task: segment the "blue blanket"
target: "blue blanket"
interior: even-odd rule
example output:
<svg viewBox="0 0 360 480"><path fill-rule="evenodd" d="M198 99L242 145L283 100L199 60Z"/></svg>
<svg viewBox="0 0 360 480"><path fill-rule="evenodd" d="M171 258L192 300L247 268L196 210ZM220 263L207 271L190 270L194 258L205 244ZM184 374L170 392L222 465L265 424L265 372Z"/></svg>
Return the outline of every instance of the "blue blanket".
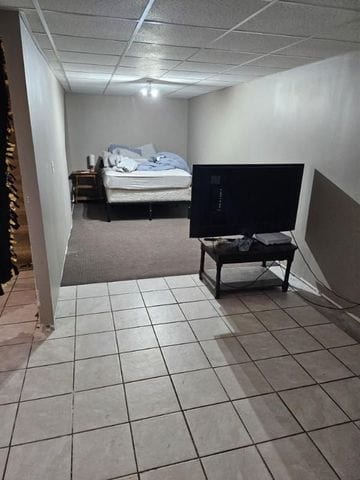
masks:
<svg viewBox="0 0 360 480"><path fill-rule="evenodd" d="M187 163L183 158L178 155L174 153L168 152L159 152L156 156L152 157L147 161L139 164L137 170L140 171L157 171L175 169L181 169L189 173L190 173L190 169Z"/></svg>

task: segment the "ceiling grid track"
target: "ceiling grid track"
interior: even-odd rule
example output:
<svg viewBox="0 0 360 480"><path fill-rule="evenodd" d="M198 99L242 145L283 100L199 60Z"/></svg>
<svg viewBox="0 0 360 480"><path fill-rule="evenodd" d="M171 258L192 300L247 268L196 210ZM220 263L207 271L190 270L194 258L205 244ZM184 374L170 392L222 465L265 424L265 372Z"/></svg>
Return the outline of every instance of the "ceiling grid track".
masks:
<svg viewBox="0 0 360 480"><path fill-rule="evenodd" d="M113 78L113 77L121 63L122 59L124 58L131 47L132 44L138 32L142 26L155 0L149 0L132 34L124 51L120 57L118 62L115 66L110 78L106 85L105 90L104 88L103 94L105 94Z"/></svg>
<svg viewBox="0 0 360 480"><path fill-rule="evenodd" d="M283 47L281 47L266 54L260 56L254 59L246 61L238 65L234 65L229 68L229 69L222 72L222 74L226 74L237 68L248 65L262 58L264 58L268 56L276 54L281 51L293 46L303 43L316 37L316 35L311 35L313 36L310 36L294 42L293 43ZM219 74L211 74L205 79L203 79L197 82L192 83L190 86L198 85L202 81L210 79ZM187 87L185 86L175 91L179 91ZM346 23L340 26L344 26L348 24ZM326 33L327 32L322 32L322 34ZM288 69L284 69L285 72ZM351 22L347 22L349 23L353 23Z"/></svg>
<svg viewBox="0 0 360 480"><path fill-rule="evenodd" d="M56 58L59 64L65 79L65 80L71 92L71 85L70 83L64 67L60 58L60 56L54 41L51 33L49 29L43 13L39 4L38 0L32 0L32 2L37 13L39 17L41 23L49 40L54 52Z"/></svg>
<svg viewBox="0 0 360 480"><path fill-rule="evenodd" d="M339 0L335 3L330 0L261 0L239 2L228 0L222 5L213 5L204 15L189 2L185 1L183 10L181 1L139 0L136 4L129 0L118 2L112 1L100 8L94 0L85 4L63 0L31 0L34 8L22 7L19 0L19 7L31 26L34 39L49 63L61 67L54 72L67 91L106 94L135 94L138 86L148 80L159 85L162 96L186 98L224 88L321 60L340 53L360 50L360 36L357 32L357 25L360 33L360 7L352 0ZM229 20L244 17L233 26ZM205 8L207 4L199 0L199 8ZM6 4L6 0L0 0L1 5ZM11 7L18 2L11 0ZM313 45L319 49L313 53ZM73 38L75 46L69 45Z"/></svg>
<svg viewBox="0 0 360 480"><path fill-rule="evenodd" d="M308 41L314 38L319 36L319 34L313 34L315 35L308 36L287 45L279 48L255 58L241 63L237 65L233 65L228 69L221 72L222 75L227 74L235 69L248 65L259 60L260 59L268 57L287 49L287 48L295 46ZM198 86L200 82L202 82L212 78L218 75L218 73L214 73L203 79L180 88L176 92L188 87L189 86ZM353 20L344 24L338 26L345 26L348 24L353 23ZM320 35L325 34L329 32L323 31ZM284 69L285 71L289 69ZM214 42L218 40L216 39ZM261 76L258 78L262 78Z"/></svg>
<svg viewBox="0 0 360 480"><path fill-rule="evenodd" d="M242 25L258 15L278 2L278 0L272 0L272 1L237 24L225 32L209 42L206 47L202 47L192 54L187 58L179 63L175 68L188 61L200 52L206 49L211 48L211 45L223 38L234 31ZM174 70L174 67L173 69L169 69L164 75L169 72Z"/></svg>

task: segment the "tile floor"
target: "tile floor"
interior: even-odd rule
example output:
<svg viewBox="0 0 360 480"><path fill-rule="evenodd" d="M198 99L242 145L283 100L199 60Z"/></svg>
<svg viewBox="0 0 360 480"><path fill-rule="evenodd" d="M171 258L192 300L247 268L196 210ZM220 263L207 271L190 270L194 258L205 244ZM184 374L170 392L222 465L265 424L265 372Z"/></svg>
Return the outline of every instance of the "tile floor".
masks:
<svg viewBox="0 0 360 480"><path fill-rule="evenodd" d="M9 286L0 306L0 475L3 480L205 480L333 480L360 480L360 344L328 321L325 309L320 312L292 292L271 291L231 295L215 301L196 275L63 287L57 309L56 330L48 333L36 327L33 280L30 273L23 273L15 284Z"/></svg>

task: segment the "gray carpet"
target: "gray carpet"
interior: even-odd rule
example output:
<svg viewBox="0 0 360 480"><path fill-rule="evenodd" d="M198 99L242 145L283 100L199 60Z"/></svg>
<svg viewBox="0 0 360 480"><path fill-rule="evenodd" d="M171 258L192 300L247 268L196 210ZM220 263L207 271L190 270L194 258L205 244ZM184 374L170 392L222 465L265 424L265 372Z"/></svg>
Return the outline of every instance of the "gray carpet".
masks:
<svg viewBox="0 0 360 480"><path fill-rule="evenodd" d="M62 285L69 285L173 275L195 273L199 270L200 252L200 246L198 240L189 238L189 222L186 207L182 205L160 204L154 206L153 211L154 219L150 222L147 218L147 207L142 205L115 206L112 211L113 222L107 223L105 215L104 204L74 204L73 227L69 242L68 251L65 262Z"/></svg>

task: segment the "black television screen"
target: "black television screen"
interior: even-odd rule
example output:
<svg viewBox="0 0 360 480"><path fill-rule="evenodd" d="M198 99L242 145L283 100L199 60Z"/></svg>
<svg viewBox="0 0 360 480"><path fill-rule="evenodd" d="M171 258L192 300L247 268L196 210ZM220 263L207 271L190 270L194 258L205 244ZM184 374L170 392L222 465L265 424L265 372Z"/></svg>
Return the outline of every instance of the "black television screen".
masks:
<svg viewBox="0 0 360 480"><path fill-rule="evenodd" d="M304 165L300 164L236 164L232 165L193 165L192 196L190 226L190 237L197 237L237 235L251 235L255 233L269 233L292 230L295 226L296 218Z"/></svg>

